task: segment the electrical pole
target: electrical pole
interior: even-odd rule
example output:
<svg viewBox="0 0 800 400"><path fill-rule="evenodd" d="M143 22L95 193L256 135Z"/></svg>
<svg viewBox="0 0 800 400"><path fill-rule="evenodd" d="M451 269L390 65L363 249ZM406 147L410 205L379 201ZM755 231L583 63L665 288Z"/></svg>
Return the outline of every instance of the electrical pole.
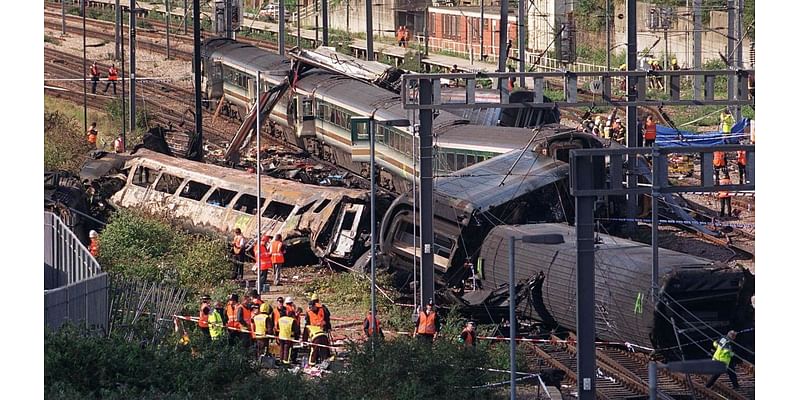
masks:
<svg viewBox="0 0 800 400"><path fill-rule="evenodd" d="M183 19L183 34L187 36L187 26L188 10L188 6L187 1L189 0L184 0L183 3L184 18Z"/></svg>
<svg viewBox="0 0 800 400"><path fill-rule="evenodd" d="M299 0L296 4L297 22L297 42L296 46L299 48L302 48L301 43L301 34L300 5Z"/></svg>
<svg viewBox="0 0 800 400"><path fill-rule="evenodd" d="M349 37L350 31L350 1L348 0L346 0L346 31Z"/></svg>
<svg viewBox="0 0 800 400"><path fill-rule="evenodd" d="M166 22L166 59L169 60L170 58L170 23L171 15L170 0L165 0L166 10L165 18Z"/></svg>
<svg viewBox="0 0 800 400"><path fill-rule="evenodd" d="M85 12L86 4L86 0L81 0L81 12L83 28L82 27L83 33L83 94L84 128L84 135L88 130L88 121L87 98L87 77L86 66L87 62L86 51L86 17Z"/></svg>
<svg viewBox="0 0 800 400"><path fill-rule="evenodd" d="M129 28L130 66L129 70L130 78L130 102L129 129L132 134L136 130L136 114L135 91L136 56L135 52L136 48L136 0L130 0L130 11Z"/></svg>
<svg viewBox="0 0 800 400"><path fill-rule="evenodd" d="M279 53L281 56L285 55L285 41L286 37L285 14L285 0L279 0L279 11L278 9L279 23L278 21L279 29L278 36Z"/></svg>
<svg viewBox="0 0 800 400"><path fill-rule="evenodd" d="M576 301L577 313L576 319L577 341L577 350L578 400L594 400L596 395L595 376L596 378L594 307L595 294L594 241L594 212L595 196L576 196L575 222L576 226L577 263L576 274L577 297ZM573 178L577 185L585 190L594 188L596 182L592 173L582 173ZM594 158L582 157L570 162L585 171L593 170ZM629 7L632 2L635 9L635 0L627 0ZM628 21L636 19L628 17ZM628 16L637 15L628 13Z"/></svg>
<svg viewBox="0 0 800 400"><path fill-rule="evenodd" d="M736 58L736 62L734 65L736 69L744 69L743 54L743 22L744 0L738 0L736 10L736 34L737 44L735 52ZM734 117L737 122L741 119L741 106L734 106ZM737 90L735 93L737 99L739 99L738 92ZM737 78L735 83L739 83Z"/></svg>
<svg viewBox="0 0 800 400"><path fill-rule="evenodd" d="M127 122L126 113L126 91L125 78L126 74L125 59L124 36L124 31L122 28L122 19L120 13L120 44L121 66L121 89L122 87L121 96L121 103L122 115L121 122L123 145L124 148L127 149L126 134L126 126Z"/></svg>
<svg viewBox="0 0 800 400"><path fill-rule="evenodd" d="M736 54L735 48L736 44L735 36L736 36L735 28L736 16L736 0L727 0L728 18L728 22L727 33L728 37L727 42L727 55L728 59L727 61L729 65L728 69L734 68L735 69L737 65L735 58ZM728 91L727 96L728 100L732 100L736 97L735 92L735 79L732 77L728 77L727 82L727 87Z"/></svg>
<svg viewBox="0 0 800 400"><path fill-rule="evenodd" d="M483 62L485 58L484 43L484 14L485 10L484 5L484 0L480 0L480 40L480 60ZM427 12L426 17L427 19Z"/></svg>
<svg viewBox="0 0 800 400"><path fill-rule="evenodd" d="M319 6L319 0L314 0L315 23L315 40L318 44L319 42Z"/></svg>
<svg viewBox="0 0 800 400"><path fill-rule="evenodd" d="M200 37L201 33L200 17L200 0L193 0L193 64L194 78L195 100L195 122L196 138L198 145L198 161L202 161L203 157L203 137L202 114L201 79L201 41Z"/></svg>
<svg viewBox="0 0 800 400"><path fill-rule="evenodd" d="M233 28L232 15L232 0L225 0L225 10L224 14L225 18L225 33L226 37L231 39L235 39Z"/></svg>
<svg viewBox="0 0 800 400"><path fill-rule="evenodd" d="M606 53L607 51L606 57L606 61L607 71L611 71L611 11L610 0L606 0Z"/></svg>
<svg viewBox="0 0 800 400"><path fill-rule="evenodd" d="M508 0L501 0L500 5L500 32L499 55L497 72L506 72L507 46L506 46L508 39L508 12L509 4ZM497 82L498 87L501 91L501 93L507 93L506 79L499 78Z"/></svg>
<svg viewBox="0 0 800 400"><path fill-rule="evenodd" d="M429 54L429 35L428 28L429 10L429 6L426 5L425 10L425 15L423 20L424 22L424 55L427 57Z"/></svg>
<svg viewBox="0 0 800 400"><path fill-rule="evenodd" d="M701 12L702 4L702 0L693 0L693 69L698 70L702 68L702 16ZM694 98L702 98L703 90L703 81L702 76L694 76Z"/></svg>
<svg viewBox="0 0 800 400"><path fill-rule="evenodd" d="M323 33L322 34L323 46L329 46L329 35L328 28L329 30L328 21L328 0L322 0L322 29Z"/></svg>
<svg viewBox="0 0 800 400"><path fill-rule="evenodd" d="M627 25L626 29L627 41L627 57L626 61L628 70L636 70L637 66L637 37L636 0L626 0ZM626 121L627 125L626 134L626 144L628 148L639 147L639 143L641 134L637 128L637 106L626 106ZM638 100L637 91L637 79L631 76L627 77L626 85L628 101L634 101ZM627 217L631 219L635 218L637 214L638 204L638 197L635 195L628 195L628 202ZM637 175L633 174L629 174L627 180L627 184L630 189L637 185ZM636 169L637 158L631 156L628 160L631 165L632 171ZM632 232L635 228L635 222L628 224L628 229ZM646 85L641 88L646 91ZM642 93L643 97L647 93Z"/></svg>
<svg viewBox="0 0 800 400"><path fill-rule="evenodd" d="M115 60L121 60L121 36L122 14L120 4L120 0L116 0L115 3Z"/></svg>
<svg viewBox="0 0 800 400"><path fill-rule="evenodd" d="M376 322L376 259L375 243L377 239L376 218L376 203L375 156L375 120L371 117L368 122L368 129L370 144L370 240L370 273L371 277L370 300L370 307L372 318L370 322L371 335L370 340L374 350L374 343L377 335Z"/></svg>
<svg viewBox="0 0 800 400"><path fill-rule="evenodd" d="M422 273L420 278L422 283L422 294L423 304L430 300L435 301L434 290L433 238L433 156L432 152L433 144L433 109L420 109L419 114L420 126L419 130L420 162L420 183L421 197L420 201L421 215L421 265ZM429 105L433 103L433 81L429 79L420 80L419 91L419 105Z"/></svg>
<svg viewBox="0 0 800 400"><path fill-rule="evenodd" d="M61 0L61 13L62 19L61 32L62 36L66 34L66 24L65 20L66 10L66 5L65 7L66 0ZM117 0L117 8L119 8L119 0Z"/></svg>
<svg viewBox="0 0 800 400"><path fill-rule="evenodd" d="M526 29L526 8L527 0L518 0L518 28L517 32L518 38L518 51L519 59L518 72L525 72L525 47L526 39L525 35ZM521 76L519 84L521 88L525 88L525 78Z"/></svg>
<svg viewBox="0 0 800 400"><path fill-rule="evenodd" d="M374 61L373 44L373 37L372 14L372 0L365 0L366 18L366 53L367 51L366 57L367 61Z"/></svg>
<svg viewBox="0 0 800 400"><path fill-rule="evenodd" d="M257 214L256 257L256 264L259 266L257 274L257 285L259 293L263 293L262 287L266 283L261 281L261 247L262 249L261 240L262 231L261 208L261 159L260 155L261 117L260 99L261 97L261 81L260 77L261 71L258 69L256 77L256 160L257 194L256 198L257 204Z"/></svg>

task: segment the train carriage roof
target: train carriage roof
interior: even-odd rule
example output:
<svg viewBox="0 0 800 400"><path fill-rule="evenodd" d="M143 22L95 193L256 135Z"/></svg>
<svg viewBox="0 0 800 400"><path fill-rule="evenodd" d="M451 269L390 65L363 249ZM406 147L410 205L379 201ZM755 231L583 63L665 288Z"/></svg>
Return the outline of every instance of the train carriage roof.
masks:
<svg viewBox="0 0 800 400"><path fill-rule="evenodd" d="M246 43L240 42L225 38L211 38L204 45L205 56L215 59L221 60L228 64L234 65L246 69L254 71L259 70L265 72L288 72L290 69L290 61L286 57Z"/></svg>

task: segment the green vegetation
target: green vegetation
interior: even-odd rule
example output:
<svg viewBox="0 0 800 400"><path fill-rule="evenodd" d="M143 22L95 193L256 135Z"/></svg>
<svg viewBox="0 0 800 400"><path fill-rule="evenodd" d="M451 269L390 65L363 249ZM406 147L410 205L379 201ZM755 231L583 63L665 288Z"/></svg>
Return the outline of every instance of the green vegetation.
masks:
<svg viewBox="0 0 800 400"><path fill-rule="evenodd" d="M232 267L226 256L227 249L224 240L215 237L196 234L190 235L175 228L175 222L164 217L151 216L139 211L122 209L113 215L109 223L101 233L101 244L98 259L104 269L119 276L135 278L158 282L165 282L188 288L195 293L209 291L227 278Z"/></svg>
<svg viewBox="0 0 800 400"><path fill-rule="evenodd" d="M59 45L61 44L61 40L52 36L45 34L44 37L44 42L46 43L50 43L55 45Z"/></svg>
<svg viewBox="0 0 800 400"><path fill-rule="evenodd" d="M178 344L174 335L157 347L145 346L114 335L109 338L97 338L68 326L57 332L45 333L45 397L65 399L106 398L114 399L137 398L180 399L190 398L209 399L213 398L346 399L417 399L422 398L455 399L473 398L490 399L503 398L502 389L471 389L471 387L504 380L503 375L477 369L482 368L506 369L508 359L508 346L480 342L476 351L467 351L450 336L444 336L431 346L406 337L374 343L374 353L369 343L351 345L345 373L328 374L319 379L307 379L283 370L266 374L260 372L240 348L226 346L225 340L206 344L196 332L190 333L190 346ZM521 373L528 368L518 356Z"/></svg>
<svg viewBox="0 0 800 400"><path fill-rule="evenodd" d="M79 126L76 120L58 111L49 112L46 110L44 114L44 170L64 170L72 172L77 172L86 160L87 154L91 149L81 126Z"/></svg>
<svg viewBox="0 0 800 400"><path fill-rule="evenodd" d="M298 295L309 297L313 292L322 297L327 305L332 308L345 308L351 312L355 312L359 315L366 315L370 307L370 282L369 277L363 274L343 272L332 275L321 276L314 279L309 283L301 287L294 287L293 292ZM397 330L408 330L412 327L411 312L409 308L399 306L394 303L400 296L399 292L392 287L393 276L380 269L377 273L377 285L382 289L386 296L379 291L376 297L377 304L379 311L379 317L386 327Z"/></svg>

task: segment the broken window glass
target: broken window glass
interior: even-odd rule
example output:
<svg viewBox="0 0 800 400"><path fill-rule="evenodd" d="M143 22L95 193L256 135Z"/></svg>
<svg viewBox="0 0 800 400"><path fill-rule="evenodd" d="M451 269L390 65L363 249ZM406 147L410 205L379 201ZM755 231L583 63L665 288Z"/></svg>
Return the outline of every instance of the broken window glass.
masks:
<svg viewBox="0 0 800 400"><path fill-rule="evenodd" d="M227 207L237 193L237 192L221 188L217 188L212 192L207 201L207 203L213 205L221 207Z"/></svg>
<svg viewBox="0 0 800 400"><path fill-rule="evenodd" d="M255 215L257 211L257 201L256 197L248 194L242 194L239 198L234 205L234 210L246 213L251 215ZM261 198L261 205L264 206L264 198Z"/></svg>
<svg viewBox="0 0 800 400"><path fill-rule="evenodd" d="M441 256L441 257L449 259L453 246L455 242L448 237L434 233L434 254Z"/></svg>
<svg viewBox="0 0 800 400"><path fill-rule="evenodd" d="M139 165L135 172L132 183L137 186L144 187L149 187L155 180L158 175L158 171Z"/></svg>
<svg viewBox="0 0 800 400"><path fill-rule="evenodd" d="M289 216L294 208L294 206L289 204L283 203L276 201L271 201L265 210L263 216L267 218L279 221L285 221Z"/></svg>
<svg viewBox="0 0 800 400"><path fill-rule="evenodd" d="M349 212L346 212L343 220L341 230L344 231L350 231L353 227L353 226L355 219L356 213L352 211L347 211Z"/></svg>
<svg viewBox="0 0 800 400"><path fill-rule="evenodd" d="M189 181L181 192L180 197L187 198L198 201L201 200L211 187L208 185L199 182L193 181Z"/></svg>
<svg viewBox="0 0 800 400"><path fill-rule="evenodd" d="M161 177L155 187L155 190L165 193L172 194L176 192L183 180L183 179L166 173L162 173Z"/></svg>
<svg viewBox="0 0 800 400"><path fill-rule="evenodd" d="M316 207L313 212L316 213L320 213L330 202L330 200L328 199L323 199L319 206Z"/></svg>

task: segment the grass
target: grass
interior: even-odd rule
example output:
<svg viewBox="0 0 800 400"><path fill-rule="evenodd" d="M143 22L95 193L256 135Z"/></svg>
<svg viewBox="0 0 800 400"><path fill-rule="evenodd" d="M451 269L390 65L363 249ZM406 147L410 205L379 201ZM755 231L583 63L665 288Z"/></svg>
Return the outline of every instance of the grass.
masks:
<svg viewBox="0 0 800 400"><path fill-rule="evenodd" d="M50 43L55 45L59 45L61 44L61 40L57 38L45 34L44 37L44 42L46 43Z"/></svg>
<svg viewBox="0 0 800 400"><path fill-rule="evenodd" d="M114 123L112 116L107 113L88 109L88 125L92 122L97 122L98 137L97 146L100 149L113 150L113 141L116 139L115 134L121 129L119 125ZM84 121L83 107L72 102L45 95L44 98L44 112L59 112L70 118L75 120L82 129Z"/></svg>

